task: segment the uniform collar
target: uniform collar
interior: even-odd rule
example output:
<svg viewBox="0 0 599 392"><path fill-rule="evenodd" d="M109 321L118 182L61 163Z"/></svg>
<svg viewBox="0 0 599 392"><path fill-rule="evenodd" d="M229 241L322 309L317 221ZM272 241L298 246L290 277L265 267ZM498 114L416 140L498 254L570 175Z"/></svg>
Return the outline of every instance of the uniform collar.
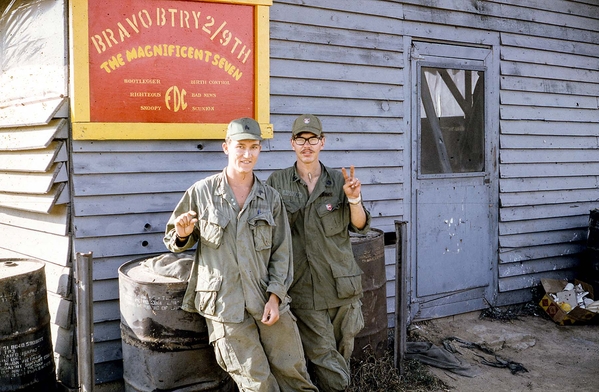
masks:
<svg viewBox="0 0 599 392"><path fill-rule="evenodd" d="M257 176L253 173L254 180L252 188L249 193L248 198L250 198L254 195L262 199L266 199L265 189L264 185ZM218 181L215 194L222 196L226 194L227 187L229 189L226 173L226 166L218 177Z"/></svg>
<svg viewBox="0 0 599 392"><path fill-rule="evenodd" d="M301 180L301 178L298 172L297 165L297 161L293 166L293 173L292 180L296 182L302 181ZM318 181L320 182L321 178L326 177L328 178L330 176L326 166L324 165L319 161L319 162L321 169L321 175Z"/></svg>

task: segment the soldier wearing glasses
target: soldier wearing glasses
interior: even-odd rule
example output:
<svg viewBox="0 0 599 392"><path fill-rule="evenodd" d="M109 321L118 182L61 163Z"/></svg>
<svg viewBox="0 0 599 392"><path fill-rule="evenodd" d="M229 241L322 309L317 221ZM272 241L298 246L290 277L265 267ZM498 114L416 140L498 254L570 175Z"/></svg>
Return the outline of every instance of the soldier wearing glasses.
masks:
<svg viewBox="0 0 599 392"><path fill-rule="evenodd" d="M349 232L366 233L370 225L370 215L361 202L361 183L354 175L354 167L350 166L349 175L344 167L339 171L323 165L318 157L326 142L320 121L315 115L303 114L296 119L292 127L291 147L295 151L297 160L292 167L274 172L266 182L280 192L285 205L292 234L294 277L289 293L292 299L291 306L295 315L304 347L320 391L343 391L350 383L349 361L353 350L355 337L364 325L361 309L362 288L361 283L361 271L353 256Z"/></svg>

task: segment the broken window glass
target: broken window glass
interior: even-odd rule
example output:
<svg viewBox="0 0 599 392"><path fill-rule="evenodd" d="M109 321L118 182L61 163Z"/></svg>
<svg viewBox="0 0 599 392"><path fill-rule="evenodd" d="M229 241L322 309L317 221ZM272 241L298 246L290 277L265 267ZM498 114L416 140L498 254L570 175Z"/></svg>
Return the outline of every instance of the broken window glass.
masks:
<svg viewBox="0 0 599 392"><path fill-rule="evenodd" d="M420 91L421 103L420 152L420 174L468 173L484 171L484 71L444 68L421 67Z"/></svg>

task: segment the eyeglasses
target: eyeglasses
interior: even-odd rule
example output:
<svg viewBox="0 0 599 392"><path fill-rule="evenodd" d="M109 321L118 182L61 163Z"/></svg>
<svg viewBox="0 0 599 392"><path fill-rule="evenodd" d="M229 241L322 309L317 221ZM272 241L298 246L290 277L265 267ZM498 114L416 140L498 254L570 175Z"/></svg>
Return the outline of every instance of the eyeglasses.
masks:
<svg viewBox="0 0 599 392"><path fill-rule="evenodd" d="M296 137L293 139L296 144L300 146L302 146L307 142L311 145L316 145L321 139L321 137L314 137L316 136L308 138L307 139L302 137Z"/></svg>

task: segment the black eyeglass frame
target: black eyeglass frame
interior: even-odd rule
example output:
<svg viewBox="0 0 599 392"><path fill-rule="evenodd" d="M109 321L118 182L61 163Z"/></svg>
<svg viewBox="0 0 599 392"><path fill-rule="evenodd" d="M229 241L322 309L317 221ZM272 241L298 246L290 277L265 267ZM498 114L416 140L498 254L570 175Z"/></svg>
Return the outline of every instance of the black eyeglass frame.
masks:
<svg viewBox="0 0 599 392"><path fill-rule="evenodd" d="M305 138L300 136L297 136L293 138L293 140L296 144L301 146L305 145L306 141L310 145L317 145L320 140L322 140L322 137L318 136L313 136L309 138ZM298 140L302 140L302 142L298 142ZM313 142L311 141L316 140Z"/></svg>

